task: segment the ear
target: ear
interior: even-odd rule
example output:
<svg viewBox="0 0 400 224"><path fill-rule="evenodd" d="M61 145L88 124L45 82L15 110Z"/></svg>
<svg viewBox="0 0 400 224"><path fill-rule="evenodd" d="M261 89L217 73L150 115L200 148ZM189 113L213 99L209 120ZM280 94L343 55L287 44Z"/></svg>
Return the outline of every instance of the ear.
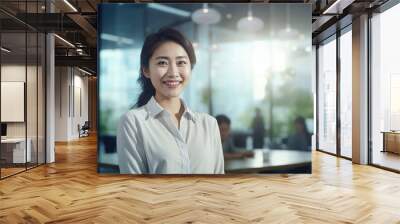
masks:
<svg viewBox="0 0 400 224"><path fill-rule="evenodd" d="M142 72L145 77L150 79L149 69L147 68L142 68Z"/></svg>

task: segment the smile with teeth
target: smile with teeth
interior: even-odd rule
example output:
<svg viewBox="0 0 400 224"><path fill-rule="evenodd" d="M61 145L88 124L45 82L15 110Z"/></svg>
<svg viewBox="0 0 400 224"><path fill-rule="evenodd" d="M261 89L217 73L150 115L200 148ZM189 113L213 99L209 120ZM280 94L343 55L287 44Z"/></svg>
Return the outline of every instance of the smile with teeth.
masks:
<svg viewBox="0 0 400 224"><path fill-rule="evenodd" d="M172 80L170 81L163 81L163 85L164 84L168 87L172 88L177 87L181 82L182 84L182 81L178 81Z"/></svg>

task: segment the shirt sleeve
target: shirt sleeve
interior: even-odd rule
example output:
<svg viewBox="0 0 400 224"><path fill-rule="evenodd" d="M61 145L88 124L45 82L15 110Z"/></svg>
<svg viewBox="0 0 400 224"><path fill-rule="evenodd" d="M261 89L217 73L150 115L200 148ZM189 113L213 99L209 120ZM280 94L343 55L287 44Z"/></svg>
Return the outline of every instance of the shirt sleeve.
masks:
<svg viewBox="0 0 400 224"><path fill-rule="evenodd" d="M214 118L214 137L213 135L214 141L214 145L215 155L216 161L214 170L214 174L224 174L224 162L223 149L221 141L220 134L217 122Z"/></svg>
<svg viewBox="0 0 400 224"><path fill-rule="evenodd" d="M138 132L133 122L129 119L128 115L124 115L120 120L118 128L117 137L117 149L118 157L120 172L122 174L138 174L147 173L145 164L146 160L143 150L138 146Z"/></svg>

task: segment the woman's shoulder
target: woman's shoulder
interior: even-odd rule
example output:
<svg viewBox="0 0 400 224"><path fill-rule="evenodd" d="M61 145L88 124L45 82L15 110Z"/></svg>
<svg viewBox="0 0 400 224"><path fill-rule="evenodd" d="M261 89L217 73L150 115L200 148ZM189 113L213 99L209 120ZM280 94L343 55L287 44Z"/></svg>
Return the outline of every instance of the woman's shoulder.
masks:
<svg viewBox="0 0 400 224"><path fill-rule="evenodd" d="M212 116L206 113L202 112L195 112L193 113L195 118L195 119L201 122L201 123L205 123L212 124L217 122L215 118L215 117Z"/></svg>
<svg viewBox="0 0 400 224"><path fill-rule="evenodd" d="M134 108L128 111L121 116L121 121L124 120L128 120L133 121L137 119L141 120L145 117L147 113L145 108L143 105L142 107L136 108Z"/></svg>

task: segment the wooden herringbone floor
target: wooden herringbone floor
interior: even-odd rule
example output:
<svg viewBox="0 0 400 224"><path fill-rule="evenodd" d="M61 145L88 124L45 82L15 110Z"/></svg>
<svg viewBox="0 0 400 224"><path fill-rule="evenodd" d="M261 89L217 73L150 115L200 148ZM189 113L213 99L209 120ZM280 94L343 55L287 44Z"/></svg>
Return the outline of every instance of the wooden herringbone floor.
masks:
<svg viewBox="0 0 400 224"><path fill-rule="evenodd" d="M56 148L56 163L40 167L4 180L0 181L0 223L173 223L374 223L400 223L400 175L368 166L351 165L351 162L318 152L313 152L313 175L275 175L253 176L203 177L143 177L99 175L96 172L96 144L94 136L68 144L58 144Z"/></svg>

